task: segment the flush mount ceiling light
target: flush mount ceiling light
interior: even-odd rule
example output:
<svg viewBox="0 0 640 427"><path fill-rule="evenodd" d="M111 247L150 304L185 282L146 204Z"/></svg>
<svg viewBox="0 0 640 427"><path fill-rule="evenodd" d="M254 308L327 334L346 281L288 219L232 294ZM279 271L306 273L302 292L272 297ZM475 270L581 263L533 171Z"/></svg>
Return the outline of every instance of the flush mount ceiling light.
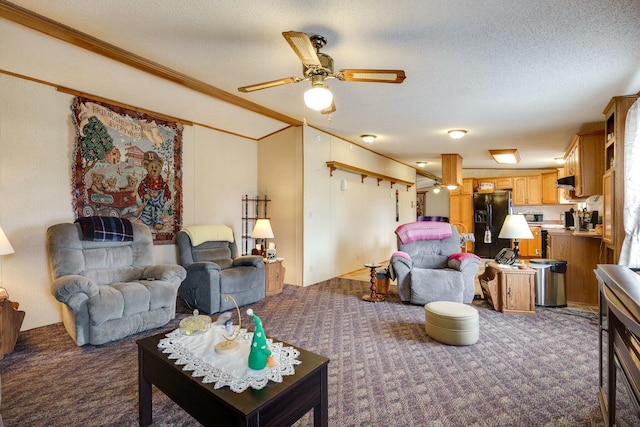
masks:
<svg viewBox="0 0 640 427"><path fill-rule="evenodd" d="M360 136L360 138L364 141L362 142L369 143L367 144L373 143L376 138L376 135L366 134Z"/></svg>
<svg viewBox="0 0 640 427"><path fill-rule="evenodd" d="M502 149L500 150L489 150L491 155L497 163L502 164L516 164L520 162L520 157L517 149Z"/></svg>
<svg viewBox="0 0 640 427"><path fill-rule="evenodd" d="M441 154L442 166L442 179L441 183L450 190L455 190L457 187L462 185L462 157L458 154Z"/></svg>
<svg viewBox="0 0 640 427"><path fill-rule="evenodd" d="M459 139L465 136L467 132L466 130L460 129L455 129L453 130L449 130L448 133L452 139Z"/></svg>
<svg viewBox="0 0 640 427"><path fill-rule="evenodd" d="M426 166L427 164L427 162L423 161L418 161L420 162L416 162L417 166L421 167L422 168Z"/></svg>
<svg viewBox="0 0 640 427"><path fill-rule="evenodd" d="M558 158L554 158L555 163L560 164L564 164L565 162L564 158L560 157L556 157Z"/></svg>

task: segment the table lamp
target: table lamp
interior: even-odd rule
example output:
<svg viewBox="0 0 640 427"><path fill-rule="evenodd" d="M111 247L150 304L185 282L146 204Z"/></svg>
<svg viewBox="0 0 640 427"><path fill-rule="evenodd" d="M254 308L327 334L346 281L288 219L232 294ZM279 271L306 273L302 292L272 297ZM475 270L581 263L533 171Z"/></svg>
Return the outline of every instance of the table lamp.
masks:
<svg viewBox="0 0 640 427"><path fill-rule="evenodd" d="M505 220L499 233L498 238L509 239L513 239L514 245L515 260L517 260L519 251L518 246L518 239L533 239L533 236L524 215L518 214L511 214L506 216Z"/></svg>
<svg viewBox="0 0 640 427"><path fill-rule="evenodd" d="M14 253L14 250L11 244L5 234L2 228L0 226L0 256L9 254ZM1 279L1 269L0 271L0 281Z"/></svg>
<svg viewBox="0 0 640 427"><path fill-rule="evenodd" d="M257 219L256 223L252 232L251 237L255 239L263 239L263 243L261 248L262 256L265 258L267 246L266 248L268 238L273 238L274 236L270 223L269 219Z"/></svg>
<svg viewBox="0 0 640 427"><path fill-rule="evenodd" d="M11 244L5 234L2 228L0 226L0 255L4 255L14 253L14 250Z"/></svg>

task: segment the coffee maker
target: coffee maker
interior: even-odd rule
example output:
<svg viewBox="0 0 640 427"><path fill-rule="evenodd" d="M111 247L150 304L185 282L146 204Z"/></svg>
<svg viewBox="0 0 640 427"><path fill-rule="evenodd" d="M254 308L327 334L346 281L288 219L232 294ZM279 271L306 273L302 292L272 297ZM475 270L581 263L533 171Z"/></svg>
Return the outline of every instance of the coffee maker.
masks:
<svg viewBox="0 0 640 427"><path fill-rule="evenodd" d="M567 230L574 227L574 212L573 207L570 211L566 211L564 214L564 226Z"/></svg>

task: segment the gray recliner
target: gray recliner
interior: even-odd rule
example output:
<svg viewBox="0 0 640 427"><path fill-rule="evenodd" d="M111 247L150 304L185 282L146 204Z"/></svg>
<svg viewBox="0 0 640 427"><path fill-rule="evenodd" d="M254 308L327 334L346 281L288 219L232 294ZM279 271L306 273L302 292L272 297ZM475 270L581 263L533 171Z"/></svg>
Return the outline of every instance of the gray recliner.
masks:
<svg viewBox="0 0 640 427"><path fill-rule="evenodd" d="M179 251L180 264L187 270L187 276L180 288L180 295L189 306L209 314L222 312L236 307L232 299L226 298L225 294L233 296L239 307L259 301L265 297L265 267L262 256L248 255L238 256L237 246L231 228L224 226L216 226L218 231L225 230L226 239L214 240L204 240L193 238L198 245L192 245L193 228L200 227L200 237L204 228L206 233L206 226L196 226L179 231L176 238Z"/></svg>
<svg viewBox="0 0 640 427"><path fill-rule="evenodd" d="M402 225L396 229L398 250L392 256L390 262L390 272L393 278L397 278L398 293L402 301L423 305L435 301L449 301L463 303L471 303L475 294L475 279L480 262L480 258L474 254L460 252L460 238L456 227L447 223L416 222Z"/></svg>
<svg viewBox="0 0 640 427"><path fill-rule="evenodd" d="M165 325L175 317L178 287L186 275L184 268L178 265L154 265L152 234L146 225L132 223L133 241L111 242L83 240L81 226L76 223L64 223L51 226L47 229L46 242L52 279L51 292L63 306L62 318L65 328L78 346L89 344L98 345L117 340L133 334Z"/></svg>

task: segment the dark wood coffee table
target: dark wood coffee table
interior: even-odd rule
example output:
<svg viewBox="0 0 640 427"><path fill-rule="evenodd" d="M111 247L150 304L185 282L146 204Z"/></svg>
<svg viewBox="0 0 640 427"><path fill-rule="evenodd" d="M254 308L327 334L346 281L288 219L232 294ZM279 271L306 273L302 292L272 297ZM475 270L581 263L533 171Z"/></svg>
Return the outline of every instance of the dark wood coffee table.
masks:
<svg viewBox="0 0 640 427"><path fill-rule="evenodd" d="M294 375L284 376L282 383L269 382L263 389L257 390L250 388L241 393L235 393L227 387L215 390L212 384L204 384L201 378L192 377L191 372L182 370L183 366L179 366L157 347L160 340L165 337L165 332L138 341L139 379L139 426L149 426L152 422L152 383L202 424L206 426L290 426L310 410L314 409L314 427L328 426L328 384L327 367L330 359L299 348L301 364L296 366Z"/></svg>

